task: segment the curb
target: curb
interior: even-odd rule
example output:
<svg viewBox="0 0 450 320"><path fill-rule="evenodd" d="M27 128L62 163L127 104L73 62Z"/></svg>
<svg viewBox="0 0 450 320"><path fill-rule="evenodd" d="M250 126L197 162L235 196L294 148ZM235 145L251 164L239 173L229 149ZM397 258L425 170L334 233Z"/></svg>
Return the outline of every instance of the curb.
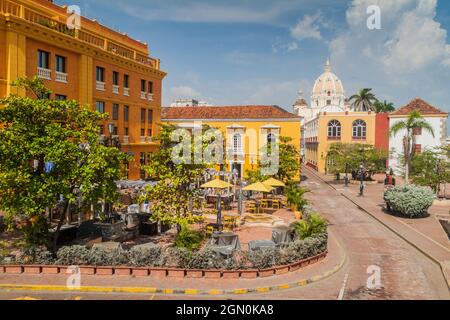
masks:
<svg viewBox="0 0 450 320"><path fill-rule="evenodd" d="M374 215L368 210L363 207L348 196L342 192L338 190L333 185L311 170L309 170L312 174L332 188L342 196L351 202L361 210L377 221L399 237L417 250L423 254L439 266L446 282L447 286L450 291L450 274L447 274L446 268L442 262L431 255L413 242L408 239L402 235L393 228L379 218Z"/></svg>
<svg viewBox="0 0 450 320"><path fill-rule="evenodd" d="M252 293L258 294L295 288L298 287L304 287L312 283L318 282L335 274L344 266L347 260L347 255L338 240L335 239L336 244L343 252L343 256L339 264L327 271L319 275L314 276L307 279L303 279L290 283L271 286L240 289L176 289L164 288L146 287L98 287L94 286L74 287L63 286L41 285L27 285L5 284L0 284L0 291L36 291L59 292L110 293L123 293L146 294L184 295L197 295L208 296L227 295L240 295Z"/></svg>
<svg viewBox="0 0 450 320"><path fill-rule="evenodd" d="M272 286L241 289L229 289L225 290L219 289L210 289L206 290L202 289L177 289L146 287L104 287L86 286L77 288L73 288L65 286L37 285L24 285L0 284L0 291L48 291L53 292L57 291L66 292L103 293L116 293L155 294L178 295L240 295L252 293L265 293L273 291L277 291L307 286L307 285L324 279L336 273L342 268L346 261L346 257L345 255L341 262L332 269L322 274L306 279L302 279L291 283Z"/></svg>

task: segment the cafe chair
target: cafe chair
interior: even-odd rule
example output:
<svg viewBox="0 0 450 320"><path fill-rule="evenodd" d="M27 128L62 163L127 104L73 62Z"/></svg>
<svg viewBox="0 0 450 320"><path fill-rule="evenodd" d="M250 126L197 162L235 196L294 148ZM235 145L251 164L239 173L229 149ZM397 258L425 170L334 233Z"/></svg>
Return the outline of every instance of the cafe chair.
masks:
<svg viewBox="0 0 450 320"><path fill-rule="evenodd" d="M276 209L280 209L281 207L280 201L278 200L273 200L272 203L272 208Z"/></svg>

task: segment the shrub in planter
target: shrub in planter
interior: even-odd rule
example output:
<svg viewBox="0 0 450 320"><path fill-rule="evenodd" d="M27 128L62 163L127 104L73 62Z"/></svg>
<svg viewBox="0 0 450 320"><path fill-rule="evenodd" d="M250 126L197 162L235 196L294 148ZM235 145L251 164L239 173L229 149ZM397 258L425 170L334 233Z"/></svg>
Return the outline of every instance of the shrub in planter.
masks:
<svg viewBox="0 0 450 320"><path fill-rule="evenodd" d="M404 186L397 186L386 190L384 194L384 200L386 201L388 208L403 215L411 218L426 215L429 208L433 203L436 196L430 188L411 185L406 185Z"/></svg>
<svg viewBox="0 0 450 320"><path fill-rule="evenodd" d="M221 269L223 266L224 259L217 253L211 250L210 248L206 247L205 249L195 252L191 255L185 267L189 269Z"/></svg>
<svg viewBox="0 0 450 320"><path fill-rule="evenodd" d="M112 250L110 249L96 247L98 248L91 248L88 255L88 264L95 266L109 266L124 265L128 263L128 256L126 251L120 248Z"/></svg>
<svg viewBox="0 0 450 320"><path fill-rule="evenodd" d="M50 265L54 263L54 259L52 253L47 250L47 248L40 246L42 247L31 247L27 248L14 258L14 264L20 264L24 265L29 264L37 264Z"/></svg>
<svg viewBox="0 0 450 320"><path fill-rule="evenodd" d="M199 231L189 229L187 226L182 226L182 227L179 233L177 234L175 242L175 246L179 248L184 248L190 251L196 250L200 248L204 239L203 233Z"/></svg>
<svg viewBox="0 0 450 320"><path fill-rule="evenodd" d="M133 266L144 267L144 266L153 267L157 267L161 266L162 262L162 251L160 246L154 246L156 247L143 248L135 247L131 248L128 252L129 263Z"/></svg>
<svg viewBox="0 0 450 320"><path fill-rule="evenodd" d="M299 261L319 254L323 252L327 249L327 245L328 237L327 233L319 233L321 234L316 234L303 240L297 240L293 242L286 248L281 250L280 264L284 265L287 264L291 264Z"/></svg>
<svg viewBox="0 0 450 320"><path fill-rule="evenodd" d="M281 264L281 252L279 248L263 248L263 249L255 251L246 252L245 258L244 258L248 268L253 269L266 269Z"/></svg>
<svg viewBox="0 0 450 320"><path fill-rule="evenodd" d="M162 249L161 262L162 266L172 268L183 268L190 263L189 262L191 256L191 252L188 250L184 248L170 247L168 247L163 250Z"/></svg>
<svg viewBox="0 0 450 320"><path fill-rule="evenodd" d="M85 265L89 264L89 259L90 251L87 247L78 245L72 246L65 246L59 249L57 253L57 257L56 264L69 266L70 265Z"/></svg>

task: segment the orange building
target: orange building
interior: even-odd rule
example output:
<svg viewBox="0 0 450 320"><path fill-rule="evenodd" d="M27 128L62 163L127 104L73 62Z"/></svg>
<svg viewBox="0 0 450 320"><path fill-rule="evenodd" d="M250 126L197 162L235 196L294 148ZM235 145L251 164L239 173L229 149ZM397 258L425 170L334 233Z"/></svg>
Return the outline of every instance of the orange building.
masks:
<svg viewBox="0 0 450 320"><path fill-rule="evenodd" d="M5 97L12 93L27 94L22 90L12 87L10 83L20 77L30 77L39 76L52 91L52 99L74 99L92 108L109 114L109 121L100 125L100 133L103 138L115 137L120 141L121 149L134 156L134 160L129 164L128 179L137 179L146 177L139 166L146 162L148 154L157 150L158 144L152 141L152 137L158 134L158 125L161 115L162 80L167 74L160 70L160 60L149 57L148 45L106 27L94 21L80 16L80 28L70 29L67 23L72 14L67 12L67 8L59 6L48 0L0 0L0 96Z"/></svg>

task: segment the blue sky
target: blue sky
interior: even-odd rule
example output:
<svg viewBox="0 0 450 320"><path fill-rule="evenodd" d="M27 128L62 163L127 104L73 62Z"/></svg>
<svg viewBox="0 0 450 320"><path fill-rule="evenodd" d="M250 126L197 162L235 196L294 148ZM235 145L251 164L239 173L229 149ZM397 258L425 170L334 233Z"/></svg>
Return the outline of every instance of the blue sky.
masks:
<svg viewBox="0 0 450 320"><path fill-rule="evenodd" d="M163 104L168 105L175 98L199 98L216 105L241 104L276 104L290 110L299 89L303 90L308 100L314 81L321 73L326 59L330 57L334 72L342 79L348 97L362 87L371 87L379 99L385 99L394 102L396 106L401 106L418 96L446 111L450 111L450 37L447 33L450 28L450 0L359 0L347 1L325 0L242 0L236 1L214 0L98 0L56 0L57 4L78 4L81 8L82 14L138 39L149 43L151 55L161 59L162 69L169 73L164 82ZM381 10L381 30L369 30L366 25L368 5L377 4Z"/></svg>

